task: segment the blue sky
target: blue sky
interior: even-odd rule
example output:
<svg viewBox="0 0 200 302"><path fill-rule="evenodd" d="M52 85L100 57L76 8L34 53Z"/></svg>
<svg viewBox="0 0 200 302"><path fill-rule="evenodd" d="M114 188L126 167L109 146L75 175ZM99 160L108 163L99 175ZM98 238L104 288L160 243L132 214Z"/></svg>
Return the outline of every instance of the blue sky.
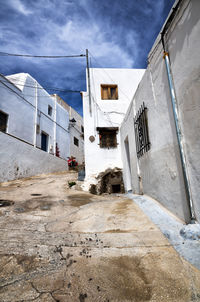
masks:
<svg viewBox="0 0 200 302"><path fill-rule="evenodd" d="M0 12L0 52L22 54L45 55L63 55L84 54L87 47L92 55L91 60L92 67L119 68L145 68L148 54L175 0L76 0L0 0L1 9ZM0 73L7 75L20 72L26 72L30 74L44 87L54 87L63 89L78 90L85 90L85 73L86 63L85 58L51 59L22 58L14 57L4 57L0 56ZM74 94L53 91L46 89L50 93L57 93L69 104L82 114L82 105L81 96L75 92Z"/></svg>

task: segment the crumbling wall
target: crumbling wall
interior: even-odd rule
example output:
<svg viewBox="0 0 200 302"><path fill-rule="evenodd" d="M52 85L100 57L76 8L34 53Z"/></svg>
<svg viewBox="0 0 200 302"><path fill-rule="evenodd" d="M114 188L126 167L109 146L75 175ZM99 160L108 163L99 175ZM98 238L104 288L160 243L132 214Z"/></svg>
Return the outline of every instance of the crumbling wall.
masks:
<svg viewBox="0 0 200 302"><path fill-rule="evenodd" d="M124 186L122 174L122 170L119 168L115 168L113 169L109 168L102 172L96 177L97 183L95 184L91 184L89 189L90 193L99 195L105 193L111 194L112 193L124 193Z"/></svg>

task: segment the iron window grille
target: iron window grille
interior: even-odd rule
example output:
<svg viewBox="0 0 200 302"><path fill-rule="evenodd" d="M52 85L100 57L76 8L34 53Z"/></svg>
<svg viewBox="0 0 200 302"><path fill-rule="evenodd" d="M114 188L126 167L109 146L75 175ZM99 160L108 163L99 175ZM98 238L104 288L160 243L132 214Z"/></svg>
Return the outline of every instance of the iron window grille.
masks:
<svg viewBox="0 0 200 302"><path fill-rule="evenodd" d="M150 147L149 135L148 130L148 129L147 108L143 102L134 119L135 134L136 146L137 157L139 158L145 153L149 151Z"/></svg>

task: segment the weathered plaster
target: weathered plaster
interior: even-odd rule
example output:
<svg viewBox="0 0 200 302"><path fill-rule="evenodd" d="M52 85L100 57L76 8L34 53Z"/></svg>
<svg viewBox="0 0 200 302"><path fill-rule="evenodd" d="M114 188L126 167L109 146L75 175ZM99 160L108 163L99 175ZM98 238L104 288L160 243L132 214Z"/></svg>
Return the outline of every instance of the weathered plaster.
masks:
<svg viewBox="0 0 200 302"><path fill-rule="evenodd" d="M124 144L124 140L129 140L131 171L131 182L133 192L139 193L138 175L142 177L143 192L155 198L175 214L189 223L189 212L188 203L186 199L185 188L178 146L169 88L165 66L162 56L163 49L159 37L156 41L149 55L149 64L144 76L138 88L121 127L121 143ZM200 84L200 67L199 52L200 44L199 40L200 30L200 22L199 17L200 3L194 0L192 1L182 1L180 8L171 28L169 28L166 40L167 46L169 53L171 65L178 105L178 113L182 130L184 145L184 149L194 205L196 217L200 221L200 205L199 201L200 189L199 182L200 160L199 156L200 142L199 122L200 110L199 104ZM148 118L149 134L151 145L151 149L137 161L135 151L135 144L133 119L143 101L148 109ZM122 155L124 167L124 178L126 189L130 190L130 180L128 186L129 172L126 158L125 145L122 148Z"/></svg>
<svg viewBox="0 0 200 302"><path fill-rule="evenodd" d="M68 169L68 166L66 161L50 154L37 148L34 148L30 145L12 137L0 132L0 140L1 144L0 153L0 182L1 182L32 176L45 173L49 173L53 172L64 171Z"/></svg>
<svg viewBox="0 0 200 302"><path fill-rule="evenodd" d="M92 113L89 112L89 101L88 92L83 92L83 103L85 135L85 153L86 175L86 183L94 182L94 176L109 168L116 168L114 167L122 168L120 136L117 133L117 148L108 149L99 147L99 136L96 129L98 127L119 127L124 117L126 111L133 95L144 73L144 70L124 69L99 69L94 68L90 69L91 89L91 109ZM114 84L118 85L118 100L101 100L101 84ZM92 142L88 138L93 135L96 141Z"/></svg>

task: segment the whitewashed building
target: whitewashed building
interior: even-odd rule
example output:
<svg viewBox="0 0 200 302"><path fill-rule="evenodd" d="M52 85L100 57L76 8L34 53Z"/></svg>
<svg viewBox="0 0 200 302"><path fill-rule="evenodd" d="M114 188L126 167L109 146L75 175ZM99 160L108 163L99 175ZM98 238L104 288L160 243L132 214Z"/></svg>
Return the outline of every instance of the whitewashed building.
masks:
<svg viewBox="0 0 200 302"><path fill-rule="evenodd" d="M83 107L84 125L85 147L85 166L86 170L85 189L88 189L89 184L97 182L95 178L99 173L104 171L108 168L122 168L121 150L121 146L119 134L119 128L132 98L144 73L144 69L106 69L90 68L90 88L87 80L87 92L83 92ZM89 93L89 87L90 89L90 96Z"/></svg>
<svg viewBox="0 0 200 302"><path fill-rule="evenodd" d="M57 102L68 111L69 117L69 125L68 130L69 128L70 142L70 150L69 152L70 156L76 157L75 158L79 165L84 163L84 132L83 119L81 115L75 110L60 98L58 95L54 94L55 95L50 95L54 98L56 98Z"/></svg>
<svg viewBox="0 0 200 302"><path fill-rule="evenodd" d="M58 156L66 160L70 154L69 149L70 144L69 129L69 115L67 110L48 94L36 80L26 73L19 73L21 74L16 74L5 77L1 74L0 79L1 96L0 99L0 109L1 131L20 139L32 145L35 147L47 152Z"/></svg>
<svg viewBox="0 0 200 302"><path fill-rule="evenodd" d="M200 203L199 199L200 193L200 112L200 57L199 53L200 45L200 1L193 0L176 1L165 23L148 56L148 66L143 78L134 96L121 126L121 139L124 179L126 191L131 190L135 193L140 194L144 193L158 200L173 213L186 222L200 221Z"/></svg>
<svg viewBox="0 0 200 302"><path fill-rule="evenodd" d="M176 0L174 5L167 19L148 56L148 65L146 70L102 69L90 69L90 88L87 81L87 91L83 95L84 120L85 124L86 190L90 184L97 184L95 177L101 172L108 168L123 167L123 175L125 190L138 194L146 194L156 199L181 219L188 223L200 220L200 204L199 200L200 192L200 130L200 58L199 54L200 44L200 1L194 0Z"/></svg>

